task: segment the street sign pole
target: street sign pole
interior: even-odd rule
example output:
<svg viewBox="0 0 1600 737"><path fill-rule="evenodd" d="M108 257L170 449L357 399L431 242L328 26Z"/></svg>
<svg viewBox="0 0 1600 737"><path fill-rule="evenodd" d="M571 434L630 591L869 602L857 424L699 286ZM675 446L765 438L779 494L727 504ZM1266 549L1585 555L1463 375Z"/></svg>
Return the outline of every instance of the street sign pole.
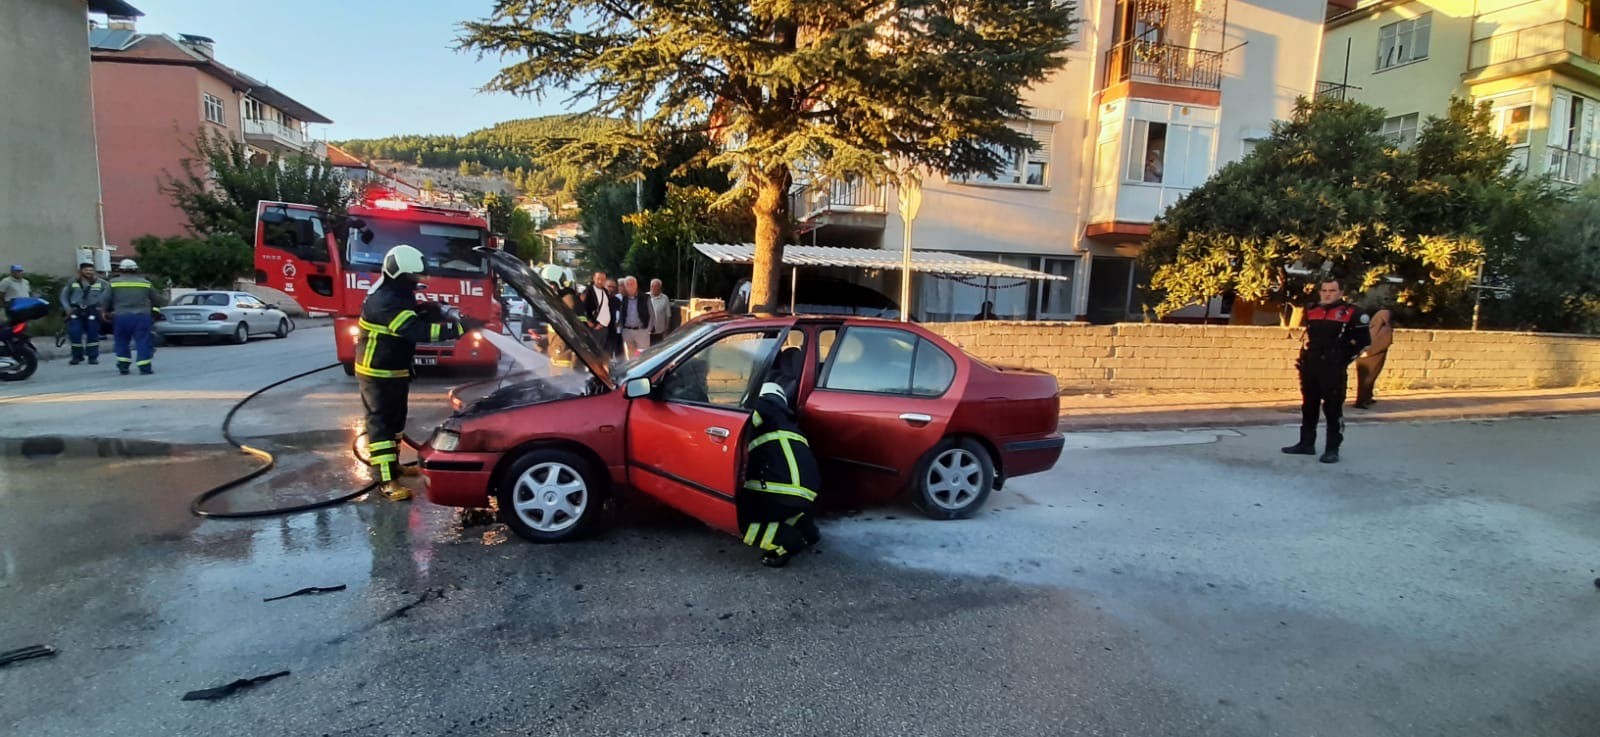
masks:
<svg viewBox="0 0 1600 737"><path fill-rule="evenodd" d="M900 321L906 322L910 321L911 305L911 288L913 273L912 259L913 225L921 204L922 196L920 179L907 175L897 185L899 212L903 221L902 270L902 280L900 292Z"/></svg>

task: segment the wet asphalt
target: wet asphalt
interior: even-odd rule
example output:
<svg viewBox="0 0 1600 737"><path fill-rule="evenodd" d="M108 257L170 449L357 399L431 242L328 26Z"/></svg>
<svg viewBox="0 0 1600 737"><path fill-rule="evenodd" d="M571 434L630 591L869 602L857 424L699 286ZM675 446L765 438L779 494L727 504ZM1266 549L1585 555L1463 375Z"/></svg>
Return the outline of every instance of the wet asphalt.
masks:
<svg viewBox="0 0 1600 737"><path fill-rule="evenodd" d="M974 520L932 523L908 508L873 509L824 521L825 543L784 570L763 569L738 541L662 510L633 506L594 541L536 547L454 509L368 499L316 513L255 521L199 521L186 511L194 492L249 468L249 459L221 452L129 461L0 459L0 650L43 642L58 656L0 667L0 735L984 735L1591 735L1600 732L1600 594L1591 583L1600 565L1600 505L1592 447L1600 417L1496 422L1352 427L1343 465L1278 455L1284 429L1079 436L1053 473L1014 481ZM271 440L284 457L280 472L228 502L244 506L302 501L357 482L360 471L331 438L312 434ZM186 692L287 669L290 675L216 701L180 701ZM345 591L263 602L307 586L341 586Z"/></svg>

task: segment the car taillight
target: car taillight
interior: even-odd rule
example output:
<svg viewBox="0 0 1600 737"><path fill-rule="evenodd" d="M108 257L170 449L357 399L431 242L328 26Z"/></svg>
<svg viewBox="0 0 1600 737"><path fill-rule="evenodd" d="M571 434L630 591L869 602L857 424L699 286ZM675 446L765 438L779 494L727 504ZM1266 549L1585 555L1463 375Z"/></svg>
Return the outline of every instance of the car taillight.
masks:
<svg viewBox="0 0 1600 737"><path fill-rule="evenodd" d="M27 323L23 322L12 326L12 330L13 334L21 335L25 331Z"/></svg>
<svg viewBox="0 0 1600 737"><path fill-rule="evenodd" d="M220 312L211 313L208 317L208 321L226 321L228 318L226 314Z"/></svg>

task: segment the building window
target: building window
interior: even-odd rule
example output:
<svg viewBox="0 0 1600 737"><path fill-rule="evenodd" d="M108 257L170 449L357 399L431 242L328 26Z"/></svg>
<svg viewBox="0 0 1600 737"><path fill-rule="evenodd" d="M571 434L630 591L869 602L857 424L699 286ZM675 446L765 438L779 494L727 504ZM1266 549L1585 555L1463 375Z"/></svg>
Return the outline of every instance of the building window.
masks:
<svg viewBox="0 0 1600 737"><path fill-rule="evenodd" d="M1418 130L1419 114L1412 114L1393 117L1384 120L1380 133L1402 150L1410 150L1416 143Z"/></svg>
<svg viewBox="0 0 1600 737"><path fill-rule="evenodd" d="M992 175L974 174L964 179L969 184L1000 184L1045 187L1049 184L1050 143L1053 132L1053 125L1049 123L1030 121L1009 124L1012 129L1030 137L1038 144L1038 148L1032 151L1001 149L996 150L1005 161L1001 170Z"/></svg>
<svg viewBox="0 0 1600 737"><path fill-rule="evenodd" d="M263 105L257 100L249 98L245 98L243 105L243 115L246 120L263 120Z"/></svg>
<svg viewBox="0 0 1600 737"><path fill-rule="evenodd" d="M1379 34L1377 69L1382 70L1403 64L1426 59L1428 55L1431 20L1431 13L1422 15L1417 18L1389 24L1381 28Z"/></svg>
<svg viewBox="0 0 1600 737"><path fill-rule="evenodd" d="M1049 274L1068 277L1068 280L1058 280L1042 281L1038 283L1039 298L1038 315L1041 319L1064 320L1072 320L1076 316L1073 303L1073 279L1076 275L1077 259L1045 257L1042 261L1041 270Z"/></svg>
<svg viewBox="0 0 1600 737"><path fill-rule="evenodd" d="M1158 184L1190 189L1203 183L1211 176L1212 145L1215 129L1203 126L1182 125L1143 120L1131 120L1129 126L1129 142L1124 181L1131 183Z"/></svg>
<svg viewBox="0 0 1600 737"><path fill-rule="evenodd" d="M209 93L203 93L203 111L204 117L207 121L221 125L226 125L225 110L223 101L219 98Z"/></svg>
<svg viewBox="0 0 1600 737"><path fill-rule="evenodd" d="M1569 183L1582 183L1595 176L1600 167L1600 138L1597 134L1596 116L1600 103L1564 90L1557 90L1552 100L1549 136L1549 174L1558 181Z"/></svg>
<svg viewBox="0 0 1600 737"><path fill-rule="evenodd" d="M1495 133L1506 140L1511 149L1507 170L1527 170L1529 165L1530 138L1533 104L1533 94L1531 90L1499 96L1489 100L1492 112L1492 125Z"/></svg>

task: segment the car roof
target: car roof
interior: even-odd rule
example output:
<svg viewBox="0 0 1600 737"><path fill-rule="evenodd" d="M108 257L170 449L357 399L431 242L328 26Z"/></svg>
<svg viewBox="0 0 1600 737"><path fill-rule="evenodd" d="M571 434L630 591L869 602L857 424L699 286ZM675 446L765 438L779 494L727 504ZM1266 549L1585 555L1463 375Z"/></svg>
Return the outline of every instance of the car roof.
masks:
<svg viewBox="0 0 1600 737"><path fill-rule="evenodd" d="M803 324L839 324L858 325L904 329L921 334L932 332L915 322L903 322L893 319L851 315L805 314L794 315L790 314L756 313L737 314L721 312L707 314L697 318L696 321L737 323L739 327L768 325L773 326L784 326L798 323Z"/></svg>

